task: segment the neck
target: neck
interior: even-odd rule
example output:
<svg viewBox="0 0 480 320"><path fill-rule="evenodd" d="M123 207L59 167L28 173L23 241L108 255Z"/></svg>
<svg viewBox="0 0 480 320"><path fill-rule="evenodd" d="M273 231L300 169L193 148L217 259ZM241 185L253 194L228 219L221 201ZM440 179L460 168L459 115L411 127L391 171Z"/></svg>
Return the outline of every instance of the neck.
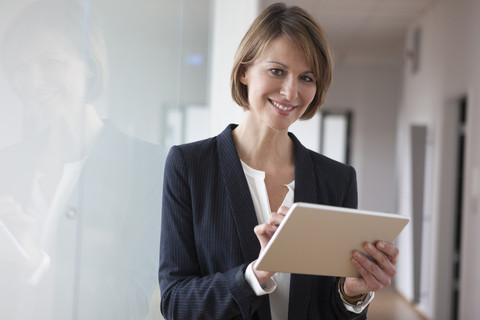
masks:
<svg viewBox="0 0 480 320"><path fill-rule="evenodd" d="M269 168L294 164L294 147L293 142L288 135L288 130L279 131L262 124L255 123L248 115L249 111L246 111L246 115L241 123L233 132L233 137L240 159L250 166L256 169L265 171Z"/></svg>
<svg viewBox="0 0 480 320"><path fill-rule="evenodd" d="M79 161L85 158L104 125L92 106L87 105L83 110L82 114L67 116L51 124L48 128L43 131L41 139L45 142L45 147L42 154L42 159L46 159L41 163L46 167L59 166L66 163Z"/></svg>

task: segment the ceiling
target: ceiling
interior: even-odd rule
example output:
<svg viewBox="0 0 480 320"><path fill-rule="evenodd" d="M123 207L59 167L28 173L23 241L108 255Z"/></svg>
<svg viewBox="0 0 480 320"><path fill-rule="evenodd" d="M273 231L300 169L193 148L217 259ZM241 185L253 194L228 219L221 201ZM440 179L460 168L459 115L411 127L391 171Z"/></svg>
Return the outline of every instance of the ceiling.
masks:
<svg viewBox="0 0 480 320"><path fill-rule="evenodd" d="M298 5L314 15L326 31L331 42L335 56L336 65L347 64L401 64L405 53L405 40L407 27L416 21L439 0L290 0L286 0L287 5ZM261 9L277 1L273 0L260 0Z"/></svg>

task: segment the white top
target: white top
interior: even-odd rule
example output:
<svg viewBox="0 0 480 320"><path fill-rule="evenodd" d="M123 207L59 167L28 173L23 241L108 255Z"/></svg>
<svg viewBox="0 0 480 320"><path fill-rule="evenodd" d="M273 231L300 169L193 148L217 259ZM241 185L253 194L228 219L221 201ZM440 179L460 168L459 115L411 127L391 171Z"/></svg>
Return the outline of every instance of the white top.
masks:
<svg viewBox="0 0 480 320"><path fill-rule="evenodd" d="M253 262L247 268L245 274L246 280L257 295L269 294L270 309L273 320L288 320L288 315L289 294L290 286L290 273L277 273L268 281L262 287L258 282L253 272ZM251 195L256 214L259 224L268 223L270 215L272 211L270 205L265 183L265 172L254 169L250 167L241 161L242 166L244 171ZM294 202L295 180L284 186L288 188L288 192L284 199L282 206L291 207ZM373 300L374 294L372 291L362 305L356 306L350 305L344 301L345 307L350 311L356 313L361 313L369 304Z"/></svg>
<svg viewBox="0 0 480 320"><path fill-rule="evenodd" d="M246 279L258 295L269 293L270 307L271 315L274 320L288 319L288 307L290 284L290 273L276 273L271 280L267 282L263 288L260 287L256 278L253 273L252 266L248 266L246 274ZM244 170L249 187L257 217L259 224L268 223L270 215L272 211L270 205L265 183L265 172L253 169L247 165L242 161L242 166ZM295 183L293 181L284 186L288 188L288 192L281 206L289 207L293 205Z"/></svg>
<svg viewBox="0 0 480 320"><path fill-rule="evenodd" d="M43 259L39 267L36 269L27 282L29 285L37 285L50 266L50 258L56 227L64 214L68 216L69 212L67 206L68 199L69 199L84 167L85 159L78 162L64 164L63 172L58 186L55 192L52 202L48 203L40 186L40 181L44 175L37 171L34 178L31 201L25 210L37 221L34 239L42 251Z"/></svg>

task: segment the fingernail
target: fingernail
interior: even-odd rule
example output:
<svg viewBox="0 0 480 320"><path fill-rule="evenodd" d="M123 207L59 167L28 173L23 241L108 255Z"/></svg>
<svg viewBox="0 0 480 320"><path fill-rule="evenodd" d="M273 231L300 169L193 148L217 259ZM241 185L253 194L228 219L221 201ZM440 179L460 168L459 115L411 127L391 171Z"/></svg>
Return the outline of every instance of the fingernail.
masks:
<svg viewBox="0 0 480 320"><path fill-rule="evenodd" d="M377 246L379 249L384 249L385 245L383 242L379 242L378 241Z"/></svg>

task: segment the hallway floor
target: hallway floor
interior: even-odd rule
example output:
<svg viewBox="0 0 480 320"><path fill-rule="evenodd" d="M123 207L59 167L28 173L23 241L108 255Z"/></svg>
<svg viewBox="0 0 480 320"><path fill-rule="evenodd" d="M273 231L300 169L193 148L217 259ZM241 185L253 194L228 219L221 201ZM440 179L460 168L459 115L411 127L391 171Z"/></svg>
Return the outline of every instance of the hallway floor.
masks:
<svg viewBox="0 0 480 320"><path fill-rule="evenodd" d="M391 287L382 289L379 293L378 291L368 311L368 320L427 320L423 317ZM151 313L143 320L158 320L163 319L159 313L160 305L159 307L160 295L157 287L151 305Z"/></svg>
<svg viewBox="0 0 480 320"><path fill-rule="evenodd" d="M425 320L426 318L422 317L406 300L391 287L383 289L376 293L376 295L370 306L368 313L368 320Z"/></svg>

